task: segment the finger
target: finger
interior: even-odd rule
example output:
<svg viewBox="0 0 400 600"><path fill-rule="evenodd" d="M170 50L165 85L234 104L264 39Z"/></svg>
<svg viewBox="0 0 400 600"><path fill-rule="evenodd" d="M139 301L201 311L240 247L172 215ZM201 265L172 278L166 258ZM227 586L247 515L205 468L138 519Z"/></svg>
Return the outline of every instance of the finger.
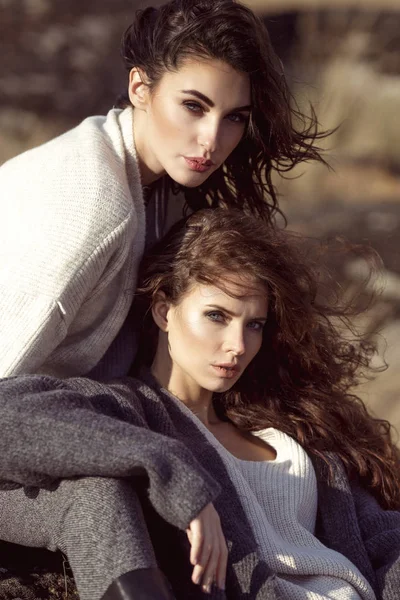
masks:
<svg viewBox="0 0 400 600"><path fill-rule="evenodd" d="M220 555L220 550L219 546L216 541L214 545L207 564L203 574L202 581L202 588L204 592L209 593L211 592L211 588L216 578L216 573Z"/></svg>
<svg viewBox="0 0 400 600"><path fill-rule="evenodd" d="M197 558L197 564L202 566L204 572L209 562L210 558L215 546L215 542L210 535L205 534L203 537L201 547L200 545L200 550L199 554Z"/></svg>
<svg viewBox="0 0 400 600"><path fill-rule="evenodd" d="M194 567L192 575L192 581L197 585L201 584L204 571L204 567L198 564Z"/></svg>
<svg viewBox="0 0 400 600"><path fill-rule="evenodd" d="M222 546L219 560L217 565L216 572L216 583L219 588L224 590L226 586L226 574L228 558L228 550L225 539L224 537L222 541Z"/></svg>
<svg viewBox="0 0 400 600"><path fill-rule="evenodd" d="M206 535L203 542L202 553L200 559L200 566L203 567L202 582L203 590L207 592L211 592L211 587L215 579L217 567L220 555L220 538L214 534Z"/></svg>
<svg viewBox="0 0 400 600"><path fill-rule="evenodd" d="M192 579L194 583L199 584L203 581L205 571L207 566L209 562L209 558L213 549L213 546L209 540L210 536L201 536L201 544L197 547L196 554L196 564L192 575Z"/></svg>
<svg viewBox="0 0 400 600"><path fill-rule="evenodd" d="M204 539L203 528L201 524L195 520L191 523L190 528L190 533L188 533L188 538L191 545L190 560L191 564L195 565L199 562L202 550L203 544Z"/></svg>
<svg viewBox="0 0 400 600"><path fill-rule="evenodd" d="M189 539L190 544L192 544L193 536L191 531L189 527L186 531L188 539Z"/></svg>

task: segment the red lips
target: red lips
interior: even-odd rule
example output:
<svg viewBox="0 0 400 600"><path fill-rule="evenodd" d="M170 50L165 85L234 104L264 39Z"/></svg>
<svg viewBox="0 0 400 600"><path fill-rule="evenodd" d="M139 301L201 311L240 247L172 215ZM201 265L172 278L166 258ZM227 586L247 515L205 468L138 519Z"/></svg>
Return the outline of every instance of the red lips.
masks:
<svg viewBox="0 0 400 600"><path fill-rule="evenodd" d="M194 158L184 157L185 160L189 168L194 171L200 172L204 172L211 168L214 164L211 160L207 160L203 158Z"/></svg>
<svg viewBox="0 0 400 600"><path fill-rule="evenodd" d="M210 160L206 159L202 157L185 157L187 160L194 161L202 165L208 166L212 166L213 164L214 163Z"/></svg>
<svg viewBox="0 0 400 600"><path fill-rule="evenodd" d="M220 378L225 379L231 379L236 378L239 372L239 369L237 365L230 365L227 364L223 365L211 365L214 370L218 375Z"/></svg>

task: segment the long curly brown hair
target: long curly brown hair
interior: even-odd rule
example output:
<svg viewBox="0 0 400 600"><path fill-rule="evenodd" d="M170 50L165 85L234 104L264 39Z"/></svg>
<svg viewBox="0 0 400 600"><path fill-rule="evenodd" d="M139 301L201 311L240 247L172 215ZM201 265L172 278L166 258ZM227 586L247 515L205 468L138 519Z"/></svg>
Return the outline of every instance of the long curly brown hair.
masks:
<svg viewBox="0 0 400 600"><path fill-rule="evenodd" d="M150 7L136 12L135 19L123 36L121 51L125 66L129 72L134 66L142 71L151 90L155 88L166 70L176 70L187 57L197 60L208 58L224 61L235 69L249 75L251 90L252 111L247 131L238 145L222 166L197 188L183 188L166 176L152 185L171 189L175 193L183 191L188 206L192 210L223 205L240 208L246 207L249 211L270 221L276 212L280 212L277 205L277 194L272 181L273 170L284 174L302 161L315 160L325 163L316 141L329 133L319 131L316 116L312 108L309 116L299 110L288 87L282 65L273 48L265 25L250 9L233 0L172 0L157 8ZM119 97L116 106L121 108L130 104L126 93Z"/></svg>
<svg viewBox="0 0 400 600"><path fill-rule="evenodd" d="M385 508L400 508L400 472L399 454L391 440L389 423L370 416L361 400L353 392L363 373L367 373L374 347L359 336L349 335L347 310L332 300L333 294L325 294L329 301L323 300L323 294L319 293L320 264L310 260L310 244L307 239L272 228L262 221L237 210L219 209L199 211L174 227L143 260L139 277L136 310L143 310L143 331L139 361L152 364L158 333L149 309L158 292L162 291L172 303L178 303L193 283L221 285L232 272L250 277L265 287L268 297L268 315L261 348L242 376L228 392L215 396L214 403L217 413L244 431L254 431L273 426L292 436L310 453L321 457L330 466L324 452L335 452L342 460L349 476L358 478L362 485L370 490Z"/></svg>

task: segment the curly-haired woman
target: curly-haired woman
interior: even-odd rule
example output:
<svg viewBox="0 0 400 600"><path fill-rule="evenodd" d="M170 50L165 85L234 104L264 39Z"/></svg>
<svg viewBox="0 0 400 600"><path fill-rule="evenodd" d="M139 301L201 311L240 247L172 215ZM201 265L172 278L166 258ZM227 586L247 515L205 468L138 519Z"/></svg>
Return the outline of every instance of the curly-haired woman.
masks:
<svg viewBox="0 0 400 600"><path fill-rule="evenodd" d="M390 440L388 424L370 417L354 391L360 372L368 366L372 347L343 333L343 311L318 295L317 278L302 252L302 241L240 211L221 209L198 211L182 224L176 225L142 262L137 310L142 320L141 350L131 377L100 383L84 378L59 379L30 375L0 381L2 429L0 440L0 476L3 481L0 499L0 537L14 543L60 549L68 556L82 600L148 598L215 598L271 600L326 599L396 600L400 586L400 480L398 452Z"/></svg>

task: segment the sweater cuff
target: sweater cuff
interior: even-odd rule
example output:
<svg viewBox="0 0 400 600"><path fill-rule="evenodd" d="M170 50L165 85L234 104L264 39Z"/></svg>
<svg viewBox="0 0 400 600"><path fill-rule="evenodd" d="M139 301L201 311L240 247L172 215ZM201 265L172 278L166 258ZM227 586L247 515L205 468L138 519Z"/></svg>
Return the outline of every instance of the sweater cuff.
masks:
<svg viewBox="0 0 400 600"><path fill-rule="evenodd" d="M187 529L191 521L196 517L207 504L215 500L221 490L220 486L212 477L197 461L185 445L175 440L163 447L157 462L157 472L148 472L150 478L149 499L155 509L161 517L171 524L183 530Z"/></svg>

